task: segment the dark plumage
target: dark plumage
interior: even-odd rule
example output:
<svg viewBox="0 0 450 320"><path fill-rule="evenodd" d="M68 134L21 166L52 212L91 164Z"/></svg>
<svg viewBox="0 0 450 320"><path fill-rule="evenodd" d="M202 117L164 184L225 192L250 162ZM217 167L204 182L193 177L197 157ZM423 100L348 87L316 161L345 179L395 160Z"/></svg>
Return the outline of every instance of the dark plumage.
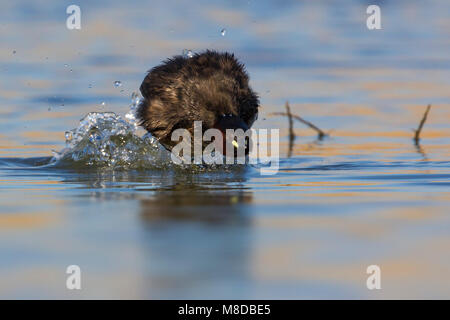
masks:
<svg viewBox="0 0 450 320"><path fill-rule="evenodd" d="M223 133L225 129L249 129L257 117L259 102L258 97L249 85L249 78L243 64L239 63L233 54L207 51L190 57L176 56L151 69L141 84L140 90L144 98L137 110L137 115L141 125L160 141L170 151L178 142L170 140L172 131L179 128L185 128L193 134L193 127L194 121L202 121L203 132L210 128L219 128Z"/></svg>

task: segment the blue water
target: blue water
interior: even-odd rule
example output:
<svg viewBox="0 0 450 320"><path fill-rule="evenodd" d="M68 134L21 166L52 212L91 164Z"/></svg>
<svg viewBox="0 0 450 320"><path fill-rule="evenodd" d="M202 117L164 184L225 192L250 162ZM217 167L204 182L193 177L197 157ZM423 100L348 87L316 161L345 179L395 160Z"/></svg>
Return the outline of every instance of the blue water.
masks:
<svg viewBox="0 0 450 320"><path fill-rule="evenodd" d="M0 4L0 265L0 298L148 298L152 299L245 298L295 299L300 298L449 298L450 200L450 30L448 1L405 1L339 1L134 1L78 1L82 14L82 30L68 30L65 25L67 3L52 0L40 5L28 0ZM280 129L280 167L277 175L263 176L255 165L209 169L178 169L171 166L124 166L116 168L84 162L56 161L52 156L66 147L65 132L78 127L81 119L90 112L113 112L123 117L129 110L131 93L137 90L147 70L166 58L188 49L198 52L207 48L234 52L247 67L254 90L260 94L261 112L255 128ZM283 111L287 100L293 112L331 134L320 141L315 132L298 122L294 122L295 139L289 148L288 119L270 114ZM367 30L365 10L369 4L380 4L383 30ZM66 289L66 267L74 264L81 267L82 290ZM381 268L381 290L366 289L367 267L375 264ZM414 132L428 104L433 105L417 146L413 140ZM113 81L121 81L123 86L115 87Z"/></svg>

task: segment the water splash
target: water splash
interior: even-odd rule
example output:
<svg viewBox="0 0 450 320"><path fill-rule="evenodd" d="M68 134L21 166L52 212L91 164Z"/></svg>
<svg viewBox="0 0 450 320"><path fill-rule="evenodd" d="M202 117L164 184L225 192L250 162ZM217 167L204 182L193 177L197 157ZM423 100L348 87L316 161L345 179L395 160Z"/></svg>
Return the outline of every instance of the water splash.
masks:
<svg viewBox="0 0 450 320"><path fill-rule="evenodd" d="M136 118L136 110L142 99L137 93L133 91L129 112L123 117L112 112L91 112L81 119L78 127L65 132L66 145L64 149L58 152L54 151L54 155L49 164L56 167L107 169L119 170L168 169L185 172L195 173L216 171L220 168L223 172L239 170L241 166L231 165L208 165L186 164L178 165L171 161L171 155L151 134L146 132L139 126L139 122Z"/></svg>
<svg viewBox="0 0 450 320"><path fill-rule="evenodd" d="M66 147L59 152L54 152L53 162L62 166L71 166L81 167L90 166L100 168L125 169L133 169L154 168L167 166L167 157L171 155L149 134L139 135L137 122L134 114L140 99L136 93L133 93L130 110L124 118L112 112L91 112L84 117L77 128L70 130L65 133L66 143Z"/></svg>
<svg viewBox="0 0 450 320"><path fill-rule="evenodd" d="M130 109L128 113L125 116L126 120L127 118L128 123L132 124L135 128L136 129L137 129L139 125L137 120L136 117L136 111L138 106L141 101L141 97L135 92L133 92L131 96L132 105L131 103L130 108Z"/></svg>

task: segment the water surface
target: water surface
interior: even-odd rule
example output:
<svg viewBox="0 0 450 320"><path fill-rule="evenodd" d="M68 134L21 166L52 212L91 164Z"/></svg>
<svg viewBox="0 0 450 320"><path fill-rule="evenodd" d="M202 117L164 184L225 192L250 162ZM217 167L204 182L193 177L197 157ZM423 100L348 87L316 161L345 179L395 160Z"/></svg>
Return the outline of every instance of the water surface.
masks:
<svg viewBox="0 0 450 320"><path fill-rule="evenodd" d="M65 28L65 3L53 0L39 5L29 1L1 2L0 11L0 298L290 298L450 298L450 212L450 56L450 6L446 0L380 2L383 30L370 31L365 27L367 1L265 1L134 2L78 1L82 11L82 30L70 31ZM281 137L280 171L274 176L261 176L257 167L244 167L195 171L158 168L110 170L91 166L50 166L52 151L65 148L65 131L79 126L79 120L89 112L113 112L123 116L128 112L132 92L137 90L147 70L169 56L181 53L185 49L200 51L206 48L233 51L247 66L254 89L260 94L262 108L256 128L280 128ZM288 120L269 114L284 111L284 101L289 101L293 112L311 121L331 135L320 141L312 131L296 122L293 130L297 136L289 152ZM82 291L68 291L65 286L67 265L78 264L82 271ZM366 288L366 267L375 263L382 269L382 289L371 291ZM418 146L412 140L413 134L428 103L433 104Z"/></svg>

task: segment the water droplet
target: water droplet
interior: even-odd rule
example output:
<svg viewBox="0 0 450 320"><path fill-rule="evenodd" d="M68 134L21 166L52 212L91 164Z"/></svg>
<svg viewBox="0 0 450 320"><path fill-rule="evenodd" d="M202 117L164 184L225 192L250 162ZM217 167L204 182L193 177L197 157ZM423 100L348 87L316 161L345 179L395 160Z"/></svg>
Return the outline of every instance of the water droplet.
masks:
<svg viewBox="0 0 450 320"><path fill-rule="evenodd" d="M89 83L88 88L92 88L92 84L90 84Z"/></svg>
<svg viewBox="0 0 450 320"><path fill-rule="evenodd" d="M70 68L70 72L73 72L72 68L71 70Z"/></svg>
<svg viewBox="0 0 450 320"><path fill-rule="evenodd" d="M68 68L66 67L70 66L68 64L64 64L64 67Z"/></svg>
<svg viewBox="0 0 450 320"><path fill-rule="evenodd" d="M15 54L16 54L17 51L15 50L14 49L12 53Z"/></svg>
<svg viewBox="0 0 450 320"><path fill-rule="evenodd" d="M186 58L192 58L194 56L193 52L189 49L184 49L182 53L182 55Z"/></svg>
<svg viewBox="0 0 450 320"><path fill-rule="evenodd" d="M225 36L227 31L225 30L227 29L222 29L221 31L221 35L224 36Z"/></svg>
<svg viewBox="0 0 450 320"><path fill-rule="evenodd" d="M66 131L65 133L65 137L67 142L71 141L73 137L73 135L71 131Z"/></svg>
<svg viewBox="0 0 450 320"><path fill-rule="evenodd" d="M115 87L119 87L123 85L122 84L121 81L114 81L114 85Z"/></svg>

